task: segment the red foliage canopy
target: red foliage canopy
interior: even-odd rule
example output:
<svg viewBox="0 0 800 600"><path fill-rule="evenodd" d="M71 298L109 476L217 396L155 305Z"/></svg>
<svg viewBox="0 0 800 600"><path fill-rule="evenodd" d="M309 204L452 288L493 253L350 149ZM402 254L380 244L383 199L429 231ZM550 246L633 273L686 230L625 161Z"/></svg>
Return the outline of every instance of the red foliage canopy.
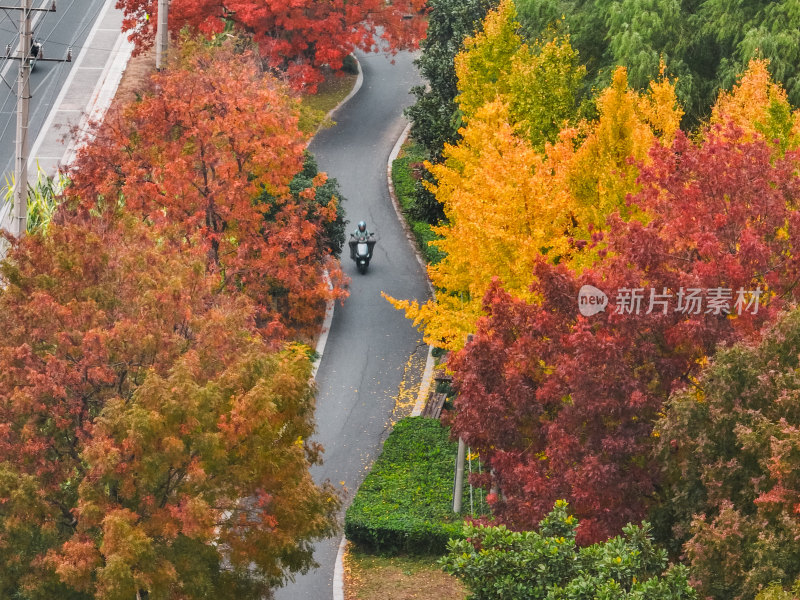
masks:
<svg viewBox="0 0 800 600"><path fill-rule="evenodd" d="M324 0L173 0L170 5L169 26L174 33L188 26L191 30L209 34L222 32L226 18L251 33L259 46L261 54L271 68L285 72L296 89L307 87L314 91L322 78L320 68L327 65L334 69L341 68L343 59L355 49L371 50L380 38L392 50L416 47L425 30L425 22L421 14L428 0ZM117 5L125 14L123 28L131 32L130 36L139 50L150 47L155 37L157 0L118 0Z"/></svg>
<svg viewBox="0 0 800 600"><path fill-rule="evenodd" d="M472 342L451 361L459 388L453 429L489 461L501 493L492 508L499 517L514 526L532 528L561 497L567 499L581 520L580 540L591 543L617 533L625 523L642 520L659 479L650 454L653 423L671 391L690 383L701 362L719 344L752 335L795 291L800 275L800 179L797 174L800 158L797 152L776 159L764 141L745 142L735 129L710 134L702 145L694 145L681 133L671 147L654 147L651 165L642 168L640 193L629 199L655 217L647 224L612 217L606 239L608 254L595 267L578 276L564 267L539 263L532 288L543 302L532 305L511 298L496 281L484 300L486 313ZM731 313L738 289L753 290L768 290L756 315L752 307L738 316L706 311L706 304L697 315L676 311L680 290L724 288L732 289ZM610 304L604 312L585 318L578 313L578 292L583 285L592 285L608 293ZM643 288L641 314L618 313L617 290ZM647 315L651 289L657 294L673 294L666 312L659 304Z"/></svg>
<svg viewBox="0 0 800 600"><path fill-rule="evenodd" d="M296 107L276 80L261 73L252 54L236 54L229 44L217 49L186 41L171 68L153 76L151 93L108 115L96 131L94 141L81 149L71 172L72 185L67 192L86 205L119 204L188 242L199 239L207 251L209 268L220 276L220 288L243 289L260 307L259 319L268 335L307 334L312 331L327 299L343 295L339 263L327 264L335 286L331 291L322 271L330 252L324 240L324 224L336 220L335 200L320 208L315 201L315 188L309 188L295 200L288 185L303 166L305 140L298 128ZM314 183L319 186L326 180L322 173Z"/></svg>

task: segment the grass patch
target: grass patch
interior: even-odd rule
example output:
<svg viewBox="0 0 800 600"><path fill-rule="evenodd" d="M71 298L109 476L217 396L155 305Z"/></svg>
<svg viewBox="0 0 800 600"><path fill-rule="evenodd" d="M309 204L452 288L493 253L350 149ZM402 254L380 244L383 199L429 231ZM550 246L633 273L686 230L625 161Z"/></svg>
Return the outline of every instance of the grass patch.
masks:
<svg viewBox="0 0 800 600"><path fill-rule="evenodd" d="M434 264L443 259L444 253L434 246L428 243L441 238L433 232L428 222L415 219L412 213L412 208L415 203L418 174L421 164L425 159L424 149L411 140L407 140L403 146L400 155L392 164L392 182L404 217L412 230L418 247L427 263Z"/></svg>
<svg viewBox="0 0 800 600"><path fill-rule="evenodd" d="M352 90L357 78L356 74L343 71L338 75L332 72L327 73L325 80L319 85L317 93L304 95L301 99L299 128L305 133L312 134L321 126L331 126L335 123L326 117L329 111L336 107Z"/></svg>
<svg viewBox="0 0 800 600"><path fill-rule="evenodd" d="M365 553L350 545L345 556L345 600L412 600L425 599L448 600L465 600L468 591L459 580L443 572L430 557L401 556L389 557L376 556Z"/></svg>

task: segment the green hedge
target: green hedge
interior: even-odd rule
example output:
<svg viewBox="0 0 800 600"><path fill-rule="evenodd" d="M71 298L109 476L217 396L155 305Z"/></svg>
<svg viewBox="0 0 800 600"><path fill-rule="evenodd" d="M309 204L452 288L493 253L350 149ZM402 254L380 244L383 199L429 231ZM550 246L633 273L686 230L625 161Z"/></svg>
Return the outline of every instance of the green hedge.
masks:
<svg viewBox="0 0 800 600"><path fill-rule="evenodd" d="M414 178L412 166L424 160L424 149L416 144L404 145L404 153L402 157L395 160L392 165L392 181L402 212L414 235L418 246L426 262L430 264L436 264L444 257L444 253L436 247L430 246L428 242L441 238L432 231L430 224L422 220L416 219L414 215L414 208L417 196L417 189L421 184Z"/></svg>
<svg viewBox="0 0 800 600"><path fill-rule="evenodd" d="M369 551L387 554L403 553L416 554L442 554L446 551L448 539L462 537L462 518L452 513L452 491L457 444L449 441L449 431L441 426L438 420L420 417L411 417L399 421L384 444L383 451L359 489L345 516L345 536L352 542Z"/></svg>

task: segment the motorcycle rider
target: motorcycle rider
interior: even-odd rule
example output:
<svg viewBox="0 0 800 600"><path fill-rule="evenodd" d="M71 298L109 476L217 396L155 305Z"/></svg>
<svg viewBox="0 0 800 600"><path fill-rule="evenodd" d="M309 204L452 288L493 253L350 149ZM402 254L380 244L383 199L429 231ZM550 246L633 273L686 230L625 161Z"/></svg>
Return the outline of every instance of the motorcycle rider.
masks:
<svg viewBox="0 0 800 600"><path fill-rule="evenodd" d="M362 220L358 222L356 230L351 233L351 238L354 238L355 241L365 241L374 235L367 230L367 226L365 221ZM350 247L351 255L351 259L356 260L356 244L352 243L353 239L351 239Z"/></svg>
<svg viewBox="0 0 800 600"><path fill-rule="evenodd" d="M361 238L369 238L372 234L367 229L366 221L361 220L357 225L356 229L352 235L358 239Z"/></svg>

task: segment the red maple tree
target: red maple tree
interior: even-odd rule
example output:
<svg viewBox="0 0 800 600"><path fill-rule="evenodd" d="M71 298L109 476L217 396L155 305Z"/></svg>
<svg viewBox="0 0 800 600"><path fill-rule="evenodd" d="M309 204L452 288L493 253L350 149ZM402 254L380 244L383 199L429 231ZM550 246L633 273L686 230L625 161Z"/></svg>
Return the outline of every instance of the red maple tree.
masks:
<svg viewBox="0 0 800 600"><path fill-rule="evenodd" d="M296 89L308 88L312 93L323 79L320 69L326 65L335 70L342 68L343 59L355 49L371 50L382 41L388 50L414 48L424 34L426 21L421 17L428 0L327 0L323 2L316 0L173 0L170 5L169 26L171 31L178 32L185 28L207 34L216 34L223 31L226 21L231 21L252 35L269 67L285 73ZM157 0L117 0L117 7L124 11L123 29L129 31L138 51L148 48L153 44L157 19Z"/></svg>
<svg viewBox="0 0 800 600"><path fill-rule="evenodd" d="M578 276L565 267L539 262L532 290L543 298L539 305L512 299L496 281L483 302L488 316L481 321L475 338L452 361L459 392L453 429L488 461L500 493L492 497L494 514L516 527L533 528L559 498L566 498L581 521L580 541L597 541L618 533L623 525L643 519L659 479L651 454L653 424L670 393L689 384L705 358L720 344L750 336L788 300L796 297L800 271L799 153L793 151L778 159L764 140L748 141L733 127L711 133L697 146L679 132L672 147L655 146L639 180L642 188L629 200L654 217L646 224L612 217L605 238L597 234L595 243L606 243L606 258ZM678 294L694 290L730 289L730 315L703 307L699 313L677 311ZM578 313L578 294L582 285L592 285L608 293L610 304L606 311L586 318ZM755 315L753 308L736 315L737 290L757 290L766 292ZM619 291L641 289L641 312L628 311ZM666 311L660 303L648 313L651 290L663 299L672 294Z"/></svg>
<svg viewBox="0 0 800 600"><path fill-rule="evenodd" d="M325 174L318 174L311 187L296 196L291 193L290 182L303 168L305 139L299 130L296 104L275 79L260 72L252 53L237 53L231 43L215 48L187 40L176 54L170 68L153 76L150 90L141 98L109 114L95 132L93 141L80 151L70 173L72 185L66 192L85 206L119 206L138 215L189 244L199 242L207 252L209 269L218 275L220 289L242 290L259 304L258 318L266 335L280 339L287 334L311 335L327 299L344 296L341 271L324 236L325 224L336 220L336 198L320 206L315 197L315 188L325 183ZM327 266L333 285L332 290L322 270Z"/></svg>

